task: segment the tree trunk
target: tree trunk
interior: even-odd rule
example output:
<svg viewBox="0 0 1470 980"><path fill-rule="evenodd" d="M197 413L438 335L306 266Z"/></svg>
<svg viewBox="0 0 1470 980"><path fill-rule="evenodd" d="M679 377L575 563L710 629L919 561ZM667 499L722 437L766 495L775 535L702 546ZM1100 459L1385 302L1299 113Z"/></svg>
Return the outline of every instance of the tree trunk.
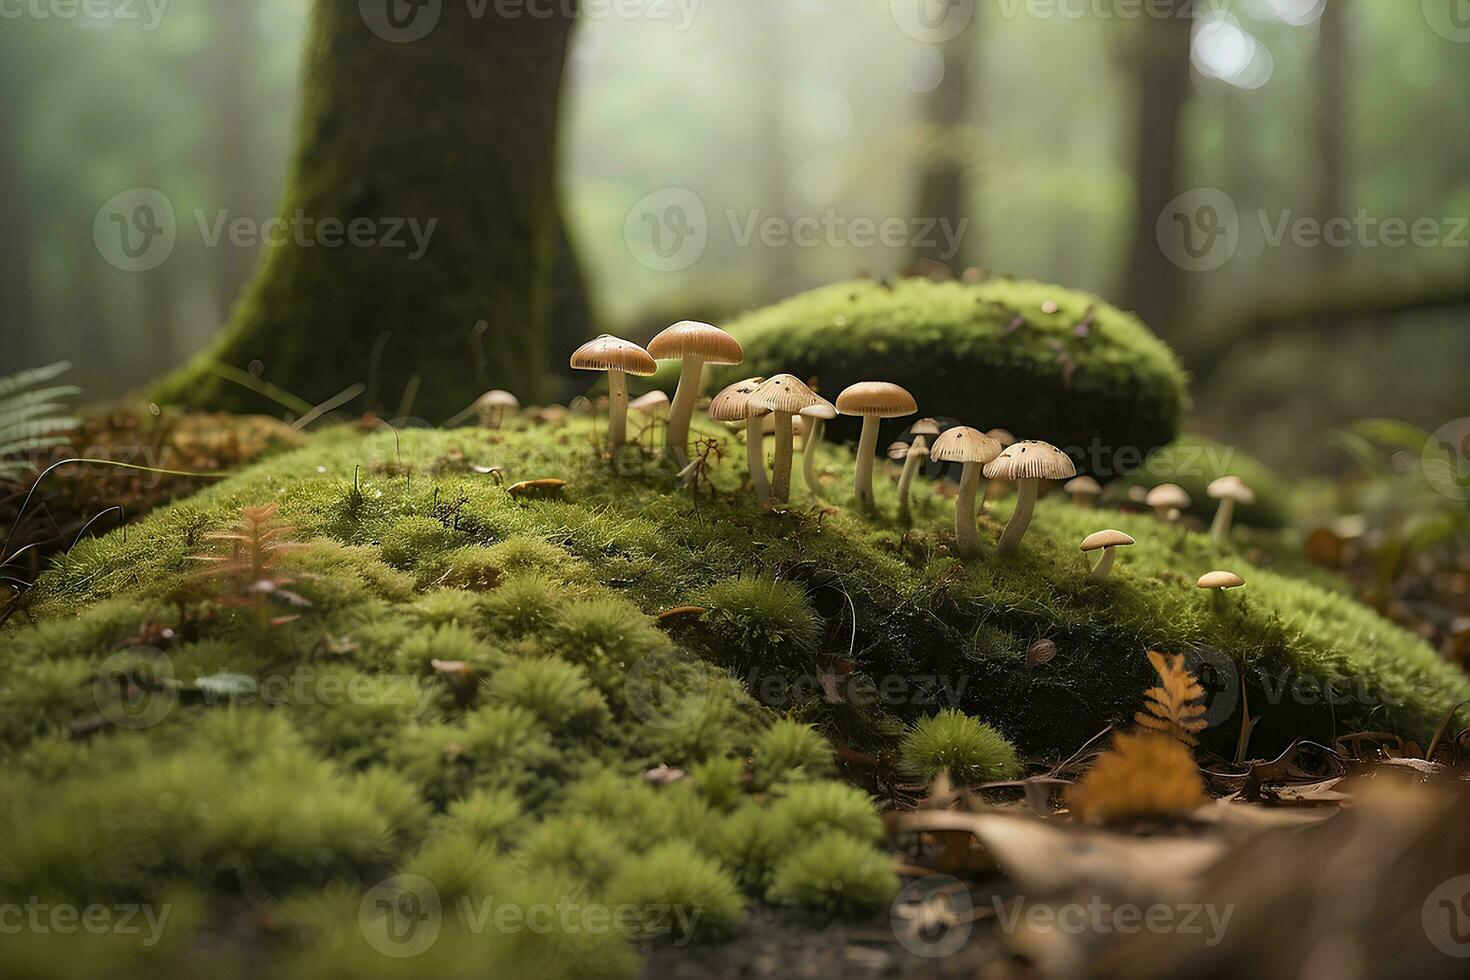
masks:
<svg viewBox="0 0 1470 980"><path fill-rule="evenodd" d="M927 133L925 154L922 160L916 217L944 222L957 236L957 251L949 255L951 244L946 236L937 232L913 249L912 260L928 259L957 268L964 267L975 250L967 235L959 235L960 228L968 231L969 204L966 157L954 148L965 144L964 131L972 121L971 62L975 48L970 32L965 32L942 45L944 72L940 84L923 98L922 120Z"/></svg>
<svg viewBox="0 0 1470 980"><path fill-rule="evenodd" d="M1316 214L1323 225L1335 218L1345 217L1342 205L1347 168L1345 123L1350 94L1348 70L1348 20L1350 9L1346 0L1332 0L1325 7L1319 21L1319 36L1317 53L1315 125L1319 162L1316 184ZM1323 247L1315 250L1319 262L1328 267L1334 267L1345 257L1341 249Z"/></svg>
<svg viewBox="0 0 1470 980"><path fill-rule="evenodd" d="M39 326L36 322L38 308L33 258L37 240L33 223L30 196L21 157L25 125L21 117L20 98L0 97L0 228L0 292L5 304L6 339L4 356L0 360L0 375L12 373L40 361ZM12 95L28 72L29 59L23 50L24 40L12 35L0 50L0 82Z"/></svg>
<svg viewBox="0 0 1470 980"><path fill-rule="evenodd" d="M554 265L552 275L552 309L549 334L552 357L550 366L553 371L571 377L580 374L569 367L568 358L557 354L569 354L595 334L595 318L575 244L571 238L563 210L558 208L554 221Z"/></svg>
<svg viewBox="0 0 1470 980"><path fill-rule="evenodd" d="M1191 88L1190 46L1192 18L1176 15L1145 19L1137 25L1141 35L1136 50L1138 113L1133 169L1136 182L1133 243L1126 278L1124 305L1136 312L1162 337L1177 331L1181 291L1181 270L1163 253L1155 231L1159 217L1182 188L1181 115ZM1190 0L1168 0L1174 6Z"/></svg>
<svg viewBox="0 0 1470 980"><path fill-rule="evenodd" d="M559 89L576 3L558 7L550 16L500 16L460 2L410 7L409 35L395 34L401 23L366 23L360 4L317 0L307 45L298 144L283 208L282 246L268 247L261 269L219 340L192 364L160 384L156 396L170 402L237 410L262 409L270 404L210 372L218 361L241 369L255 359L264 363L264 380L309 401L322 401L357 382L373 383L382 405L392 408L415 376L422 381L413 413L435 422L457 413L484 390L474 371L478 350L484 353L487 381L534 401L545 381L556 229L555 150ZM375 339L389 331L375 379L367 377Z"/></svg>

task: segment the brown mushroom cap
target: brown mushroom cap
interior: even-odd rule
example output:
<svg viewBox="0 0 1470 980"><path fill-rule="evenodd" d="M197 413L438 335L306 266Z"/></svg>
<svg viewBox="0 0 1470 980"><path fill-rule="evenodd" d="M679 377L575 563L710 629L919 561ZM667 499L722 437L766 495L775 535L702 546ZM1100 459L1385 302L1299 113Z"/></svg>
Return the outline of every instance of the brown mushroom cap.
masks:
<svg viewBox="0 0 1470 980"><path fill-rule="evenodd" d="M1149 507L1183 509L1190 505L1191 499L1188 493L1181 487L1172 483L1166 483L1155 487L1148 492L1144 501Z"/></svg>
<svg viewBox="0 0 1470 980"><path fill-rule="evenodd" d="M930 453L931 459L946 462L977 463L989 463L1000 455L1003 447L997 441L976 429L965 426L956 426L946 431L936 439Z"/></svg>
<svg viewBox="0 0 1470 980"><path fill-rule="evenodd" d="M520 404L516 396L507 391L497 389L486 392L475 403L476 408L492 408L496 407L508 409L520 408Z"/></svg>
<svg viewBox="0 0 1470 980"><path fill-rule="evenodd" d="M1101 496L1102 488L1095 479L1089 476L1083 475L1076 477L1064 484L1063 490L1070 495Z"/></svg>
<svg viewBox="0 0 1470 980"><path fill-rule="evenodd" d="M984 475L989 479L1001 478L1010 480L1033 479L1070 479L1076 475L1075 464L1064 452L1048 443L1032 440L1012 444L985 467Z"/></svg>
<svg viewBox="0 0 1470 980"><path fill-rule="evenodd" d="M1016 443L1017 439L1010 431L1003 428L995 428L985 433L991 438L1001 443L1003 448L1008 447Z"/></svg>
<svg viewBox="0 0 1470 980"><path fill-rule="evenodd" d="M1252 504L1256 501L1256 496L1249 486L1237 476L1228 475L1211 482L1207 488L1207 495L1215 499L1228 499L1240 504L1247 505Z"/></svg>
<svg viewBox="0 0 1470 980"><path fill-rule="evenodd" d="M1206 573L1199 579L1197 585L1198 589L1215 590L1221 590L1239 588L1245 585L1245 580L1235 573L1223 570L1217 570Z"/></svg>
<svg viewBox="0 0 1470 980"><path fill-rule="evenodd" d="M917 410L917 404L913 395L899 385L878 381L869 381L851 385L839 394L836 403L837 410L844 415L894 418L914 414Z"/></svg>
<svg viewBox="0 0 1470 980"><path fill-rule="evenodd" d="M802 409L799 414L809 419L830 420L835 418L838 414L834 405L824 399L819 398L817 403Z"/></svg>
<svg viewBox="0 0 1470 980"><path fill-rule="evenodd" d="M737 365L744 361L743 348L734 337L716 326L696 321L682 321L663 330L648 345L649 354L658 360L679 359L690 353L702 357L706 363L718 365Z"/></svg>
<svg viewBox="0 0 1470 980"><path fill-rule="evenodd" d="M666 393L661 390L655 389L629 402L629 409L642 412L649 413L668 406L670 401Z"/></svg>
<svg viewBox="0 0 1470 980"><path fill-rule="evenodd" d="M711 420L719 422L732 422L745 421L750 415L761 416L767 414L767 409L751 406L750 402L751 396L765 379L761 377L754 377L737 382L725 388L712 399L708 409L708 414Z"/></svg>
<svg viewBox="0 0 1470 980"><path fill-rule="evenodd" d="M932 418L924 418L913 423L909 430L914 436L938 436L943 431L939 422Z"/></svg>
<svg viewBox="0 0 1470 980"><path fill-rule="evenodd" d="M825 401L795 376L788 374L781 374L770 378L757 387L751 395L751 403L771 411L795 415L804 409Z"/></svg>
<svg viewBox="0 0 1470 980"><path fill-rule="evenodd" d="M1080 547L1081 552L1090 552L1112 547L1132 546L1136 543L1133 537L1123 532L1112 529L1096 531L1083 540Z"/></svg>
<svg viewBox="0 0 1470 980"><path fill-rule="evenodd" d="M656 373L657 364L648 351L635 343L610 335L604 334L582 345L571 355L570 366L575 369L600 371L615 370L638 376L647 376Z"/></svg>

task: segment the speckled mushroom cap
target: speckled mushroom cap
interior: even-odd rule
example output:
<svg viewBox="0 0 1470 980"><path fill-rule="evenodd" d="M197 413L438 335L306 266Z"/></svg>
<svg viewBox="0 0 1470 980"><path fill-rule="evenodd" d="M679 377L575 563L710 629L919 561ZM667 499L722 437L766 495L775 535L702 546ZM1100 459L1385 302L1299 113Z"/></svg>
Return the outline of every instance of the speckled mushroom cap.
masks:
<svg viewBox="0 0 1470 980"><path fill-rule="evenodd" d="M1191 499L1188 493L1181 487L1172 483L1165 483L1151 489L1145 497L1145 502L1149 507L1185 509L1190 505Z"/></svg>
<svg viewBox="0 0 1470 980"><path fill-rule="evenodd" d="M1089 476L1084 475L1075 477L1063 486L1063 490L1070 495L1095 496L1101 495L1102 488L1095 479Z"/></svg>
<svg viewBox="0 0 1470 980"><path fill-rule="evenodd" d="M764 377L754 377L731 384L716 395L710 403L708 414L711 420L719 422L731 422L744 421L752 415L759 417L768 413L766 409L750 405L751 396L764 381Z"/></svg>
<svg viewBox="0 0 1470 980"><path fill-rule="evenodd" d="M628 403L630 409L647 413L670 405L670 400L666 393L661 390L655 389Z"/></svg>
<svg viewBox="0 0 1470 980"><path fill-rule="evenodd" d="M656 373L657 364L648 351L631 341L604 334L582 345L571 355L570 366L575 369L600 371L617 370L637 376L647 376Z"/></svg>
<svg viewBox="0 0 1470 980"><path fill-rule="evenodd" d="M911 425L909 429L910 433L916 436L926 436L931 437L938 436L943 431L942 427L938 421L932 418L924 418L917 421Z"/></svg>
<svg viewBox="0 0 1470 980"><path fill-rule="evenodd" d="M936 439L930 453L930 458L938 461L970 463L989 463L1000 455L1002 448L999 442L971 427L957 426L946 431Z"/></svg>
<svg viewBox="0 0 1470 980"><path fill-rule="evenodd" d="M836 408L842 414L856 416L868 416L880 418L895 418L914 414L917 410L917 404L913 395L905 389L892 383L877 381L868 381L851 385L840 393L836 401Z"/></svg>
<svg viewBox="0 0 1470 980"><path fill-rule="evenodd" d="M1215 590L1233 589L1245 586L1245 580L1235 573L1224 570L1215 570L1207 573L1199 578L1197 585L1198 589Z"/></svg>
<svg viewBox="0 0 1470 980"><path fill-rule="evenodd" d="M658 360L679 359L689 354L700 355L706 363L718 365L737 365L744 361L743 349L735 338L723 330L710 324L696 321L682 321L663 330L648 344L648 352Z"/></svg>
<svg viewBox="0 0 1470 980"><path fill-rule="evenodd" d="M1256 496L1249 486L1237 476L1228 475L1212 481L1207 488L1207 496L1216 499L1228 499L1240 504L1249 505L1255 502Z"/></svg>
<svg viewBox="0 0 1470 980"><path fill-rule="evenodd" d="M1031 440L1018 442L1006 448L993 461L986 465L984 475L990 479L1000 478L1011 480L1034 479L1070 479L1076 475L1075 463L1063 452L1049 443Z"/></svg>
<svg viewBox="0 0 1470 980"><path fill-rule="evenodd" d="M802 409L799 414L810 419L830 420L835 418L838 413L835 406L824 399L819 398L817 403Z"/></svg>
<svg viewBox="0 0 1470 980"><path fill-rule="evenodd" d="M507 391L496 389L487 392L478 398L475 404L477 408L501 408L512 409L519 408L520 404L515 395Z"/></svg>
<svg viewBox="0 0 1470 980"><path fill-rule="evenodd" d="M760 385L750 396L752 404L765 408L771 411L795 415L804 409L825 401L795 376L788 374L781 374L770 378Z"/></svg>
<svg viewBox="0 0 1470 980"><path fill-rule="evenodd" d="M1112 547L1132 546L1136 543L1133 537L1123 532L1112 529L1107 529L1095 532L1083 540L1080 547L1081 552L1090 552Z"/></svg>

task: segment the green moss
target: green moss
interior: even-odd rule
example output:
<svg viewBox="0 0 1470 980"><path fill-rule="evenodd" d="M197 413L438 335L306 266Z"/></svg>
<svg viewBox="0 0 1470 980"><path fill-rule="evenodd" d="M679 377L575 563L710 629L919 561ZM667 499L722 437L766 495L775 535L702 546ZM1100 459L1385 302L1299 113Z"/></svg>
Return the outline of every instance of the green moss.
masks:
<svg viewBox="0 0 1470 980"><path fill-rule="evenodd" d="M398 522L384 535L382 542L382 556L384 561L396 568L406 570L414 569L426 563L442 560L445 552L449 552L463 542L463 537L430 517L417 516L405 518Z"/></svg>
<svg viewBox="0 0 1470 980"><path fill-rule="evenodd" d="M486 683L484 693L487 703L518 707L528 712L553 731L566 730L588 731L597 729L607 719L607 706L602 694L593 688L581 667L553 658L538 658L511 663L497 670Z"/></svg>
<svg viewBox="0 0 1470 980"><path fill-rule="evenodd" d="M919 721L904 737L900 746L900 761L905 771L929 783L945 772L955 782L963 785L1014 778L1020 775L1020 766L1014 746L994 729L959 711L951 709Z"/></svg>
<svg viewBox="0 0 1470 980"><path fill-rule="evenodd" d="M770 670L810 667L821 629L820 620L812 609L802 588L796 583L752 576L740 576L712 585L703 592L701 601L710 608L703 622L712 635L712 646L723 653L724 662L743 675L754 668Z"/></svg>
<svg viewBox="0 0 1470 980"><path fill-rule="evenodd" d="M832 747L824 737L810 726L791 720L783 720L777 722L759 736L753 754L754 761L753 776L757 788L769 788L782 783L824 778L833 774L835 767Z"/></svg>
<svg viewBox="0 0 1470 980"><path fill-rule="evenodd" d="M775 868L767 898L774 903L799 906L838 916L855 916L886 907L898 893L899 882L889 859L878 853L866 842L839 832L814 840L781 859Z"/></svg>
<svg viewBox="0 0 1470 980"><path fill-rule="evenodd" d="M732 933L744 918L744 906L737 883L719 864L703 856L687 843L675 842L658 846L638 860L628 862L607 888L609 905L635 907L641 914L635 934L648 937L670 937L681 944L692 939L718 937Z"/></svg>
<svg viewBox="0 0 1470 980"><path fill-rule="evenodd" d="M1276 530L1286 526L1291 517L1291 492L1285 481L1264 464L1238 448L1221 444L1200 436L1186 434L1150 455L1139 472L1121 482L1119 490L1131 486L1153 487L1163 483L1176 483L1190 495L1191 503L1185 512L1208 524L1213 519L1219 502L1206 494L1209 484L1220 477L1231 475L1241 478L1256 493L1256 503L1235 507L1233 524Z"/></svg>

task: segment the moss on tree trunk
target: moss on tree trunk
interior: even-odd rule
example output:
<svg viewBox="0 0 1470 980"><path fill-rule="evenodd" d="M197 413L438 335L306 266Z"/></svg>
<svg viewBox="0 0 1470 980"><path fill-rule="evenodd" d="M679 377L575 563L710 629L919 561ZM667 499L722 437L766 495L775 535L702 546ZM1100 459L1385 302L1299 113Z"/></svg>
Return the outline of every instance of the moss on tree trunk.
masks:
<svg viewBox="0 0 1470 980"><path fill-rule="evenodd" d="M218 363L241 369L261 361L265 380L310 401L324 400L358 381L368 382L379 403L366 408L394 410L415 375L421 381L410 413L438 422L460 410L489 385L506 387L529 399L539 395L547 365L557 211L555 184L557 104L574 3L549 16L496 16L494 8L446 2L427 34L415 40L387 40L393 30L369 26L357 3L317 0L306 50L298 144L283 209L285 245L265 248L258 277L243 295L227 327L207 351L159 385L155 396L170 402L239 410L267 408L262 398L210 370ZM344 232L357 223L377 244L354 244ZM329 219L343 230L335 247L327 244ZM390 334L379 358L370 356L376 339ZM416 8L417 17L433 17L434 5ZM292 223L298 214L313 223L297 229Z"/></svg>

